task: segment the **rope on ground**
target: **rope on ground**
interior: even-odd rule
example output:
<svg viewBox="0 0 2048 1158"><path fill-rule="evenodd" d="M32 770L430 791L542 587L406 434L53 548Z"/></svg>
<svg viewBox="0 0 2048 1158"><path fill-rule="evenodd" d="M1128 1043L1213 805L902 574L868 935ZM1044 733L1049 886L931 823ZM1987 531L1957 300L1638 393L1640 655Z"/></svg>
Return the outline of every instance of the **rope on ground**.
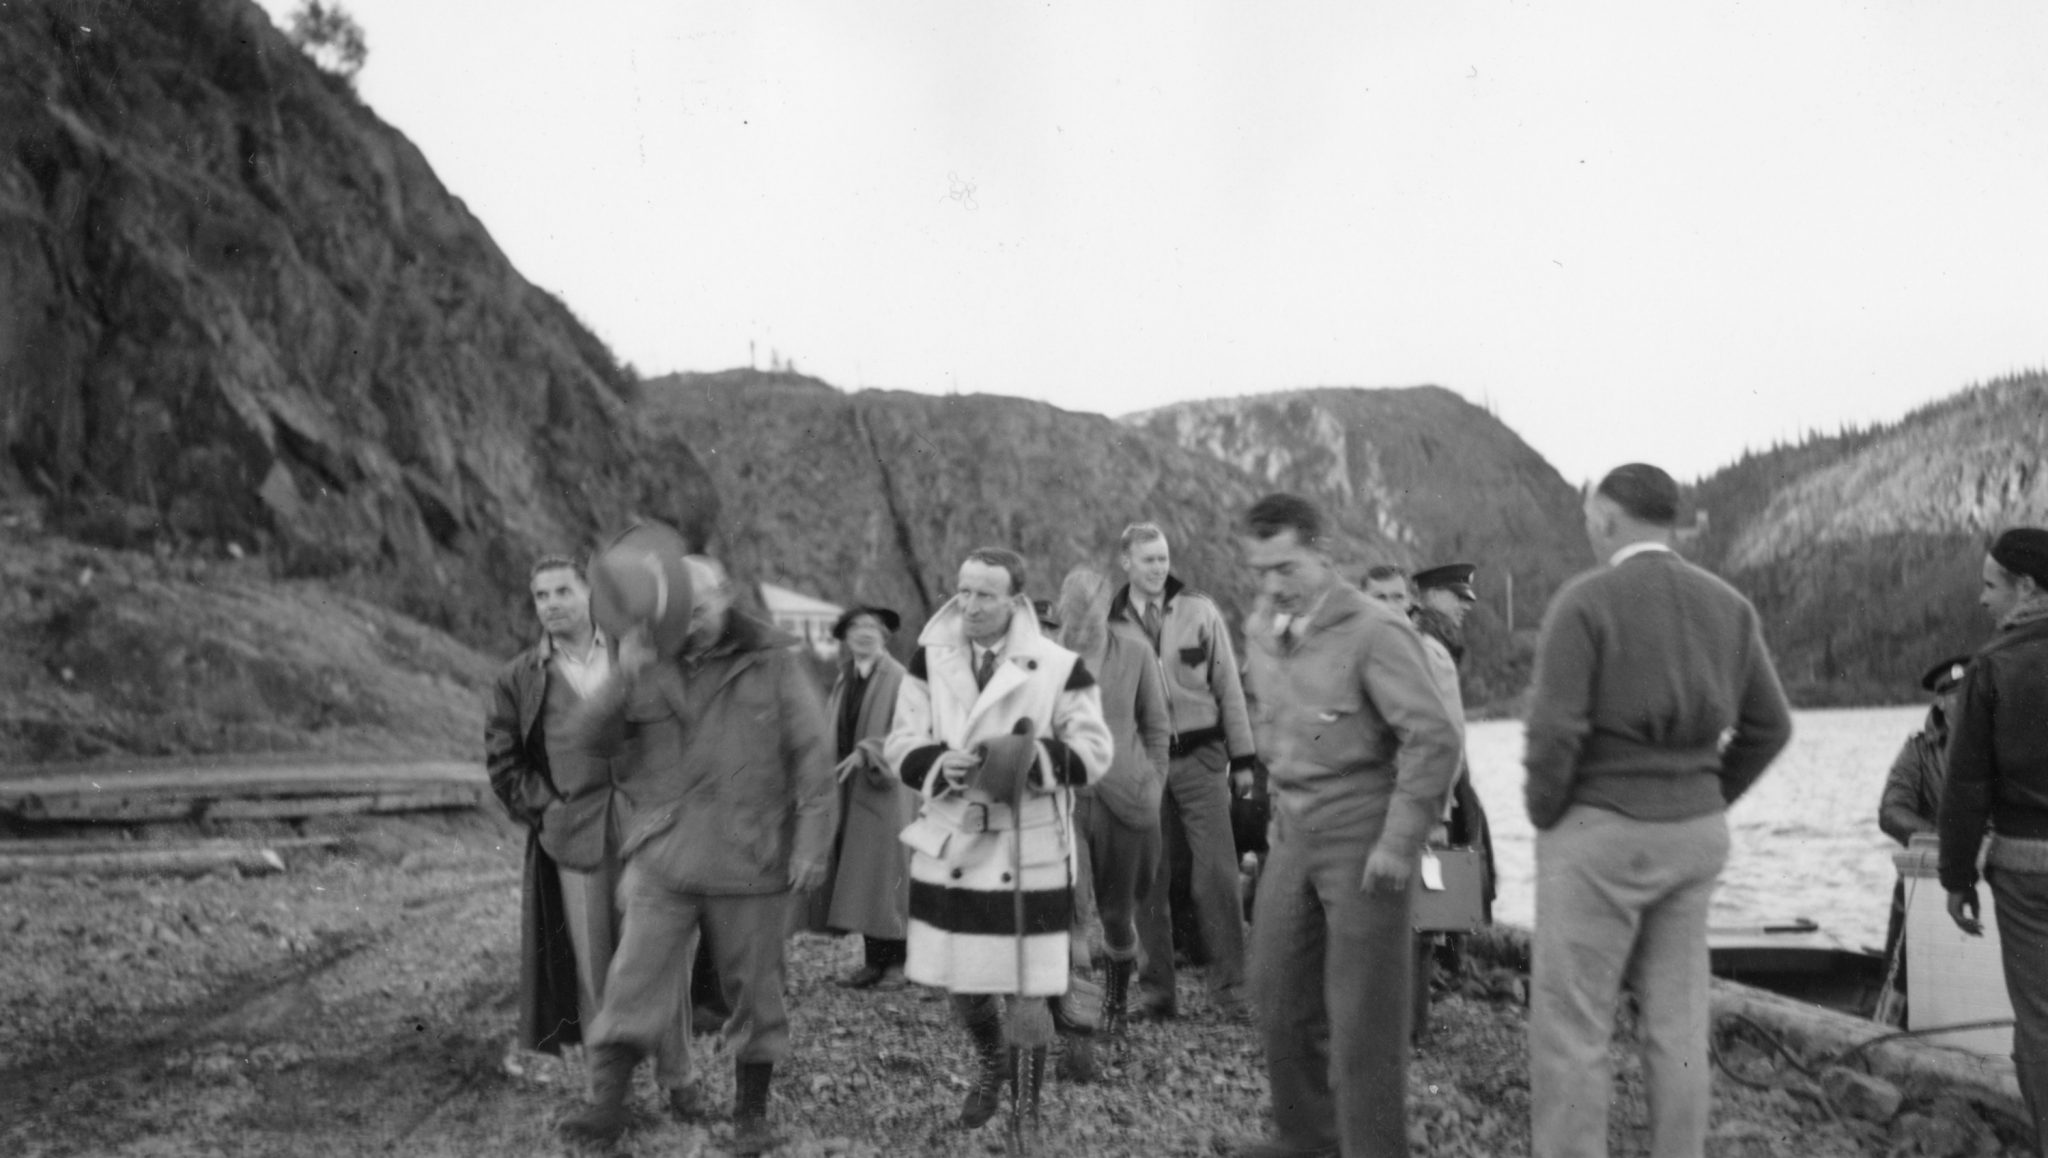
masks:
<svg viewBox="0 0 2048 1158"><path fill-rule="evenodd" d="M1998 1018L1896 1031L1863 1041L1845 1050L1834 1058L1832 1064L1845 1065L1873 1047L1899 1040L1931 1036L1955 1032L2013 1027L2017 1024L2013 1018Z"/></svg>

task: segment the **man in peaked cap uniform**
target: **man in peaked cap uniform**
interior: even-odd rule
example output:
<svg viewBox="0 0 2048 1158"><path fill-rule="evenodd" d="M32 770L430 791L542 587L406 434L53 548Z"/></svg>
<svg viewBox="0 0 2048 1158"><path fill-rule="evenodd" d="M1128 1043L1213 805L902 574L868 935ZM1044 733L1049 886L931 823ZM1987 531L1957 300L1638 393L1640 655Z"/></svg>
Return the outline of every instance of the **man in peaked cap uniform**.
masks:
<svg viewBox="0 0 2048 1158"><path fill-rule="evenodd" d="M1909 845L1915 834L1935 832L1947 767L1946 751L1949 735L1949 720L1969 656L1949 657L1931 666L1921 677L1921 686L1934 697L1922 727L1907 738L1894 760L1882 791L1878 819L1881 830L1901 845ZM1891 984L1884 1000L1888 1020L1902 1021L1905 1007L1892 998L1905 996L1908 985L1903 941L1906 907L1904 878L1895 882L1885 944L1886 960L1896 963L1890 971Z"/></svg>

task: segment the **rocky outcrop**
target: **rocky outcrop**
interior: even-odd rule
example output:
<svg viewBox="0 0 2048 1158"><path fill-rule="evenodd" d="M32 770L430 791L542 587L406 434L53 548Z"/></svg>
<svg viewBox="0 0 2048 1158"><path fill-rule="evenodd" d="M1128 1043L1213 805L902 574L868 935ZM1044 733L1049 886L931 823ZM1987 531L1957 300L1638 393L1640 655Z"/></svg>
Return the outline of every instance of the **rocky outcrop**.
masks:
<svg viewBox="0 0 2048 1158"><path fill-rule="evenodd" d="M1513 696L1542 599L1585 560L1583 531L1571 489L1535 453L1486 413L1443 390L1310 392L1188 404L1116 421L1014 398L841 391L815 379L741 370L672 376L646 383L638 413L655 438L686 437L701 447L723 503L722 537L738 570L846 603L877 600L900 610L911 632L950 595L960 557L978 544L1020 548L1032 562L1031 594L1050 599L1068 566L1093 561L1118 581L1114 547L1125 524L1144 518L1169 531L1178 575L1217 597L1233 620L1252 603L1253 584L1238 555L1237 520L1256 495L1284 487L1324 502L1336 524L1332 553L1350 578L1379 560L1414 566L1463 557L1486 563L1485 591L1495 603L1478 624L1469 688L1485 701ZM1505 571L1514 571L1523 618L1520 644L1505 631Z"/></svg>
<svg viewBox="0 0 2048 1158"><path fill-rule="evenodd" d="M716 502L687 444L671 442L657 464L630 426L632 379L560 301L525 281L415 147L296 51L249 0L181 0L123 6L55 0L15 8L0 24L0 444L0 498L31 496L49 505L57 530L104 545L260 554L283 577L323 576L500 649L525 628L520 605L526 564L538 550L575 547L636 509L687 522L713 515Z"/></svg>
<svg viewBox="0 0 2048 1158"><path fill-rule="evenodd" d="M995 396L934 396L885 391L843 392L814 379L737 370L653 379L643 386L639 420L656 440L686 437L699 446L723 503L719 532L736 572L801 589L841 604L871 600L898 609L910 635L952 594L960 558L976 546L1001 545L1022 551L1030 562L1029 587L1033 597L1052 599L1067 568L1090 561L1119 582L1114 545L1127 522L1158 520L1172 537L1178 572L1220 598L1232 614L1247 605L1248 579L1238 562L1233 520L1255 494L1250 480L1228 466L1097 416L1071 413L1042 403Z"/></svg>
<svg viewBox="0 0 2048 1158"><path fill-rule="evenodd" d="M2008 526L2048 523L2048 487L2039 464L2048 453L2048 374L2029 373L1968 389L1887 425L1822 437L1753 454L1701 481L1691 498L1707 528L1699 538L1702 563L1728 576L1757 603L1779 666L1796 700L1806 703L1879 702L1914 699L1919 674L1934 661L1976 647L1992 627L1975 604L1985 538Z"/></svg>
<svg viewBox="0 0 2048 1158"><path fill-rule="evenodd" d="M1318 389L1178 404L1126 417L1130 425L1221 459L1252 476L1259 488L1293 490L1318 499L1350 537L1365 546L1360 563L1388 561L1412 569L1453 561L1477 562L1480 602L1467 622L1469 651L1463 670L1467 699L1477 704L1504 702L1519 694L1527 682L1535 629L1548 599L1565 579L1592 564L1575 491L1537 452L1491 414L1438 386L1401 389Z"/></svg>

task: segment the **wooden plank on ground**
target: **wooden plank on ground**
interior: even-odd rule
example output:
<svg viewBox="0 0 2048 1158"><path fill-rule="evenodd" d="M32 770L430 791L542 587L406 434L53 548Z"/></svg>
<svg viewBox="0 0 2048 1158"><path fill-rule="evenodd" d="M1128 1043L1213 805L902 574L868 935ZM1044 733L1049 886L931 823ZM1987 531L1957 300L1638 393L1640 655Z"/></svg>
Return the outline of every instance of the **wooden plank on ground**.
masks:
<svg viewBox="0 0 2048 1158"><path fill-rule="evenodd" d="M139 845L127 849L56 854L0 855L0 881L30 875L80 875L113 876L155 875L198 876L227 867L248 876L284 872L284 861L274 849L246 844L229 843L222 845L153 846Z"/></svg>
<svg viewBox="0 0 2048 1158"><path fill-rule="evenodd" d="M347 813L469 808L482 804L489 781L480 765L451 762L394 764L255 764L67 770L0 778L0 812L27 821L136 823L200 819L282 818Z"/></svg>
<svg viewBox="0 0 2048 1158"><path fill-rule="evenodd" d="M333 848L346 844L348 838L337 835L223 838L160 841L57 837L20 839L0 839L0 857L53 856L199 847L292 849Z"/></svg>

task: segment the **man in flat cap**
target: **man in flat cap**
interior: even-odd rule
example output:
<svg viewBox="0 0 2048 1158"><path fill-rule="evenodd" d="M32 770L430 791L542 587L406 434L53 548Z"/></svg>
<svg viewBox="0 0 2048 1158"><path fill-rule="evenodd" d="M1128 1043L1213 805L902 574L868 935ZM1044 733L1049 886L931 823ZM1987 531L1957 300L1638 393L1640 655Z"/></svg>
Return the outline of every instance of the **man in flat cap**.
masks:
<svg viewBox="0 0 2048 1158"><path fill-rule="evenodd" d="M1969 656L1945 658L1928 669L1921 678L1921 686L1934 697L1922 727L1906 739L1893 762L1881 795L1878 819L1881 831L1905 847L1917 833L1934 833L1946 771L1949 717ZM1886 1021L1902 1023L1907 980L1903 943L1905 916L1905 891L1903 878L1894 884L1885 947L1887 960L1893 963L1890 970L1891 986L1885 1000Z"/></svg>
<svg viewBox="0 0 2048 1158"><path fill-rule="evenodd" d="M2006 984L2016 1020L2014 1051L2018 1079L2035 1133L2038 1154L2048 1145L2048 969L2048 715L2039 706L2048 702L2048 529L2023 527L1999 534L1983 562L1981 603L1998 624L1993 638L1976 652L1964 672L1950 726L1947 779L1938 816L1940 881L1949 894L1949 915L1967 934L1981 934L1977 893L1979 851L1992 829L1982 871L1994 898Z"/></svg>
<svg viewBox="0 0 2048 1158"><path fill-rule="evenodd" d="M1726 812L1791 739L1791 716L1752 604L1727 584L1672 551L1679 497L1676 481L1655 466L1631 463L1611 471L1584 501L1587 535L1602 566L1570 581L1552 600L1540 632L1526 732L1526 804L1536 835L1536 903L1529 1021L1533 1158L1600 1158L1606 1154L1612 1075L1610 1049L1619 990L1626 979L1637 998L1653 1155L1704 1154L1710 1102L1707 908L1730 846Z"/></svg>

